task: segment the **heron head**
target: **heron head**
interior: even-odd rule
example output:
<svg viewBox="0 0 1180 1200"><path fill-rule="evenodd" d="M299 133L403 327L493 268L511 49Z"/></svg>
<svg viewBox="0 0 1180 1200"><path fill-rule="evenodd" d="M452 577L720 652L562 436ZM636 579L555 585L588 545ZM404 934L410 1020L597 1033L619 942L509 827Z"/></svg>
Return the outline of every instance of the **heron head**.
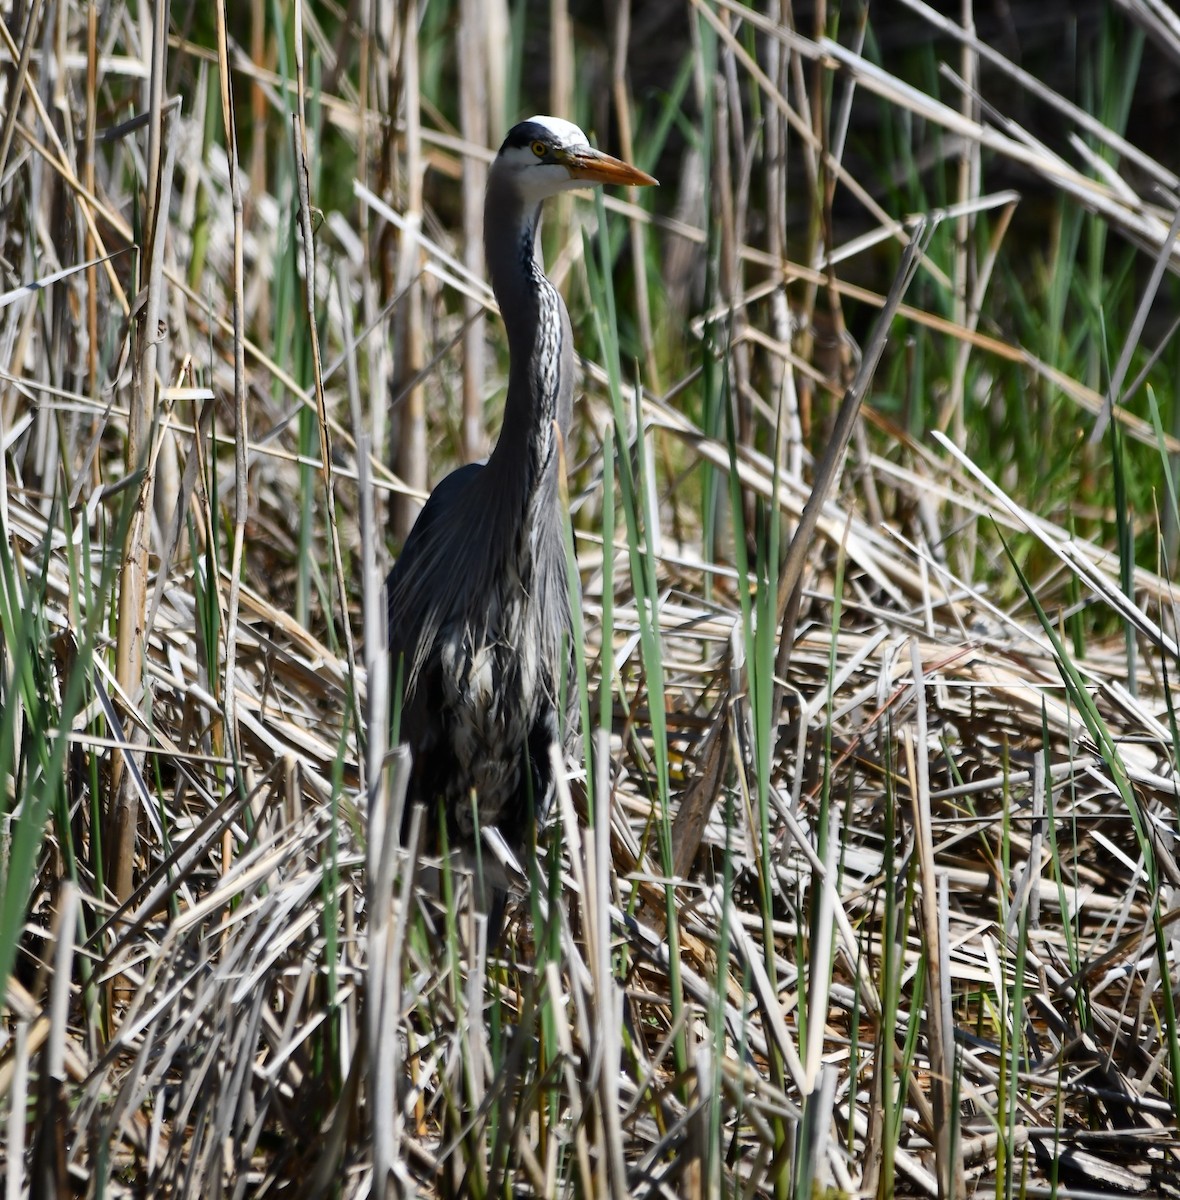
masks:
<svg viewBox="0 0 1180 1200"><path fill-rule="evenodd" d="M591 147L585 134L575 125L560 118L539 115L517 124L508 133L492 168L493 172L511 179L526 203L539 202L549 196L594 184L642 186L655 185L658 181L641 170Z"/></svg>

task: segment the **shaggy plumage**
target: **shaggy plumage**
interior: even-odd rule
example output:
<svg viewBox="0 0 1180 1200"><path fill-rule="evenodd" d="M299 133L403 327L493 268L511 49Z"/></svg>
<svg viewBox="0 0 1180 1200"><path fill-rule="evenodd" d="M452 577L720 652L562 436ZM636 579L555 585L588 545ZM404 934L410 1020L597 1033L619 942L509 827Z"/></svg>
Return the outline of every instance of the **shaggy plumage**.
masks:
<svg viewBox="0 0 1180 1200"><path fill-rule="evenodd" d="M487 464L470 464L450 474L432 493L387 581L390 642L395 683L400 677L403 691L401 732L413 755L409 800L443 808L452 845L471 845L478 826L495 825L517 855L529 842L533 823L544 816L553 793L549 747L567 740L574 726L567 684L573 674L570 608L558 486L559 441L569 430L573 382L572 336L566 307L536 261L536 237L543 198L589 182L655 183L636 169L590 149L583 133L567 122L539 117L513 127L490 171L485 204L485 254L508 337L510 372L501 434Z"/></svg>

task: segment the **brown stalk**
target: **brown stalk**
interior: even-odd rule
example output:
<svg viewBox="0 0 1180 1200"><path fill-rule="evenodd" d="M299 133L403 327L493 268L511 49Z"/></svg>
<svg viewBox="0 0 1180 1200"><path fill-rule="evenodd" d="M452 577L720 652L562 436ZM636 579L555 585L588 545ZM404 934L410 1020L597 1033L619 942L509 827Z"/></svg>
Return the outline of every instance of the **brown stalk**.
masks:
<svg viewBox="0 0 1180 1200"><path fill-rule="evenodd" d="M461 0L457 50L463 68L459 71L460 94L460 130L466 140L484 148L489 144L487 69L491 43L487 4L483 0ZM487 445L483 413L485 370L485 325L480 304L472 297L465 297L463 307L466 330L463 337L462 411L462 453L466 461L475 461L486 455ZM463 263L474 276L482 273L482 243L483 199L487 173L486 164L466 154L462 160L462 213Z"/></svg>
<svg viewBox="0 0 1180 1200"><path fill-rule="evenodd" d="M788 184L787 168L788 130L780 110L772 105L767 109L764 119L767 246L770 257L781 262L788 260L787 240ZM799 395L795 374L780 354L769 354L769 391L774 400L782 433L778 440L780 471L795 479L800 478L803 464L803 450ZM780 345L789 346L793 343L792 316L785 281L781 281L770 295L771 320L774 336ZM787 90L790 55L787 49L775 39L766 39L767 77L781 93ZM782 19L781 0L773 0L768 13L777 21Z"/></svg>
<svg viewBox="0 0 1180 1200"><path fill-rule="evenodd" d="M357 678L355 648L351 625L336 510L335 489L332 473L332 453L321 362L318 329L315 311L316 277L315 245L311 206L306 122L306 90L302 28L303 0L295 0L295 53L298 99L298 111L295 119L294 136L299 198L299 213L304 254L304 277L306 292L308 332L310 340L322 476L327 510L327 529L331 545L333 571L340 611L340 619L351 680ZM359 696L355 687L350 689L353 725L358 734L363 729ZM364 768L361 762L361 786L364 787Z"/></svg>
<svg viewBox="0 0 1180 1200"><path fill-rule="evenodd" d="M776 696L772 712L781 713L782 683L787 677L802 595L804 569L820 514L843 466L844 456L864 398L883 352L893 318L909 285L931 230L924 221L918 224L905 251L893 284L864 350L861 364L839 407L824 455L816 471L810 496L794 532L779 574L777 605L779 633L775 666Z"/></svg>
<svg viewBox="0 0 1180 1200"><path fill-rule="evenodd" d="M98 77L97 48L98 0L90 0L87 6L87 94L84 139L84 165L83 184L89 194L95 193L95 172L94 165ZM89 390L94 394L98 383L98 311L99 299L97 290L98 274L96 268L89 268L86 279L87 329L88 352L87 359L87 381ZM96 241L88 227L85 239L85 252L87 260L93 260L98 254ZM0 174L4 168L0 161Z"/></svg>
<svg viewBox="0 0 1180 1200"><path fill-rule="evenodd" d="M394 336L395 351L394 394L405 395L393 414L395 472L409 488L421 492L428 490L428 464L425 411L425 389L417 378L426 359L422 285L420 276L421 252L415 236L403 234L398 243L395 291L406 295L397 312ZM404 162L405 215L414 232L421 227L423 216L423 185L424 167L420 131L418 34L419 0L402 0L401 97L405 115ZM407 537L422 506L416 499L403 493L392 498L391 515L394 536L401 542Z"/></svg>
<svg viewBox="0 0 1180 1200"><path fill-rule="evenodd" d="M260 67L267 61L267 27L268 7L266 0L250 0L250 48L249 61ZM267 185L267 137L257 136L252 139L249 169L250 190L252 195L260 196L266 193ZM265 127L268 107L267 97L258 77L253 75L249 91L250 101L250 117L254 129L259 130Z"/></svg>
<svg viewBox="0 0 1180 1200"><path fill-rule="evenodd" d="M238 622L245 529L249 513L248 419L244 349L245 310L244 293L244 232L236 117L229 63L227 16L224 0L216 5L219 79L233 227L232 270L233 319L232 332L234 383L235 510L225 648L225 668L222 700L224 707L224 727L218 722L214 728L214 745L219 751L224 747L237 759L240 745L238 724L236 683Z"/></svg>
<svg viewBox="0 0 1180 1200"><path fill-rule="evenodd" d="M636 162L631 113L633 106L627 70L627 60L630 42L631 0L621 0L616 6L612 55L612 89L619 136L619 151L626 162ZM644 222L636 215L630 222L630 245L635 294L635 310L638 319L646 385L654 391L662 391L655 356L654 333L651 322L651 305L647 276L646 227ZM638 207L638 188L628 188L628 199Z"/></svg>
<svg viewBox="0 0 1180 1200"><path fill-rule="evenodd" d="M968 212L956 219L953 269L952 320L961 326L974 328L979 316L971 305L975 267L971 244L974 221ZM961 112L967 121L977 122L979 118L977 93L978 57L970 43L974 35L973 0L961 0L961 23L966 35L960 51L960 68L962 77ZM959 342L956 347L950 392L939 420L939 428L945 430L950 425L952 439L961 447L966 437L964 414L966 375L970 350L969 343ZM978 142L964 141L960 150L957 175L958 202L963 205L981 193L981 157Z"/></svg>
<svg viewBox="0 0 1180 1200"><path fill-rule="evenodd" d="M573 119L575 60L572 29L568 0L549 0L550 32L549 50L551 71L549 100L551 112L555 115Z"/></svg>
<svg viewBox="0 0 1180 1200"><path fill-rule="evenodd" d="M29 10L15 75L9 82L9 88L6 98L6 109L3 125L0 129L0 179L4 175L14 131L21 106L18 99L24 90L27 81L30 61L38 31L43 0L35 0ZM14 41L0 13L0 27L9 46L14 47Z"/></svg>
<svg viewBox="0 0 1180 1200"><path fill-rule="evenodd" d="M130 309L122 286L110 260L111 256L94 223L96 212L101 211L128 243L132 241L131 228L119 216L112 214L92 195L83 187L70 163L69 156L58 135L53 122L37 90L33 88L28 95L50 146L41 145L34 132L17 119L15 126L30 150L42 157L61 177L68 187L86 202L79 207L88 232L97 244L100 258L114 294L125 313ZM16 56L16 47L4 22L0 18L0 37L10 55Z"/></svg>
<svg viewBox="0 0 1180 1200"><path fill-rule="evenodd" d="M551 114L573 120L575 58L568 0L549 0L549 55L550 69L548 106ZM572 195L561 195L549 203L544 222L549 243L564 247L571 243L574 207ZM559 288L562 284L561 271L551 269L550 274ZM522 113L512 116L528 116Z"/></svg>
<svg viewBox="0 0 1180 1200"><path fill-rule="evenodd" d="M940 1200L958 1200L966 1194L961 1158L956 1151L954 1133L955 1060L949 955L943 918L947 905L943 902L947 884L946 873L936 871L932 814L929 782L927 700L921 649L916 640L910 645L916 702L916 728L909 732L904 745L913 813L919 878L921 882L919 904L928 977L926 1019L930 1066L930 1100L934 1121L933 1134Z"/></svg>
<svg viewBox="0 0 1180 1200"><path fill-rule="evenodd" d="M156 0L152 16L151 72L149 82L149 132L144 210L144 298L135 327L135 349L125 461L128 476L140 473L133 513L122 551L118 585L117 674L118 684L130 704L139 705L143 685L148 559L155 478L151 462L151 441L157 410L157 363L161 324L167 318L163 283L164 251L175 148L174 142L165 143L164 97L168 0ZM143 757L132 752L133 771L126 770L122 756L112 759L107 844L110 851L110 887L119 902L131 896L137 849L139 795L133 781ZM131 721L131 745L143 744L144 738L139 720Z"/></svg>

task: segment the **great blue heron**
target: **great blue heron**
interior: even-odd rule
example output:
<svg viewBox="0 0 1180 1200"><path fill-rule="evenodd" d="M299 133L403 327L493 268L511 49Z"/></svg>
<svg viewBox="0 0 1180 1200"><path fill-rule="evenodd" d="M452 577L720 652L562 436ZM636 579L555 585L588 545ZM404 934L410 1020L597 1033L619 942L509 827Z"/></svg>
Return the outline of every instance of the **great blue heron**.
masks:
<svg viewBox="0 0 1180 1200"><path fill-rule="evenodd" d="M657 181L634 167L592 148L579 127L555 117L537 116L512 127L489 171L484 212L485 257L508 337L510 368L501 434L487 464L469 464L448 475L429 496L386 583L393 679L402 683L401 735L413 751L408 800L426 805L429 825L438 828L438 805L443 806L450 845L471 848L478 828L495 827L518 856L535 822L544 816L553 791L549 748L570 728L573 661L569 596L559 497L559 448L569 429L573 382L572 334L566 306L537 261L536 238L543 199L590 184L651 185ZM504 879L493 871L493 920L498 925Z"/></svg>

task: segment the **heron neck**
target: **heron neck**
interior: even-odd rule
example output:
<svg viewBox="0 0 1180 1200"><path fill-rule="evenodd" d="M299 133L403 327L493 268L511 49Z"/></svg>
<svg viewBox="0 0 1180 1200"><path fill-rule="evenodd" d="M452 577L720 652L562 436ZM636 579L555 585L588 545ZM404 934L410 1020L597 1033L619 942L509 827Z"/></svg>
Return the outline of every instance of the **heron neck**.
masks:
<svg viewBox="0 0 1180 1200"><path fill-rule="evenodd" d="M564 438L569 426L572 379L572 352L568 316L559 294L543 273L536 257L536 240L540 219L540 204L527 205L512 186L493 177L489 181L485 213L485 251L490 277L507 333L510 355L510 371L501 433L488 465L504 486L519 485L525 505L539 491L557 488L557 452L555 425Z"/></svg>

